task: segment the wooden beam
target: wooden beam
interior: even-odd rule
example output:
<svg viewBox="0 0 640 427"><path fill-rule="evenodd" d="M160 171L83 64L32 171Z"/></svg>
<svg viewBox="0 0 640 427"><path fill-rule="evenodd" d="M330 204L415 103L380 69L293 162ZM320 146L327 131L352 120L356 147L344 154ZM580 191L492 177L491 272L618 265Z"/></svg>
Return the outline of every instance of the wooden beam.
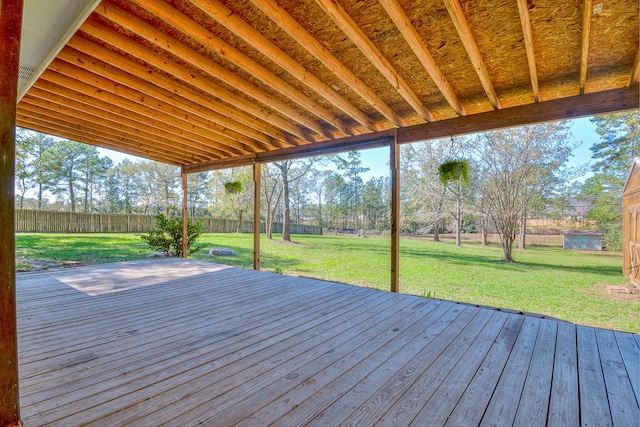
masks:
<svg viewBox="0 0 640 427"><path fill-rule="evenodd" d="M406 121L401 117L390 107L372 90L364 83L350 70L331 53L300 24L280 6L273 0L252 0L253 4L269 17L274 22L280 26L285 32L330 70L352 90L366 101L390 122L399 127L407 125Z"/></svg>
<svg viewBox="0 0 640 427"><path fill-rule="evenodd" d="M0 157L0 362L0 426L6 427L22 425L20 419L17 333L16 287L15 268L15 189L15 137L18 74L23 0L1 0L0 5Z"/></svg>
<svg viewBox="0 0 640 427"><path fill-rule="evenodd" d="M128 74L115 67L104 62L70 48L66 48L58 55L58 59L95 74L137 91L166 104L172 105L177 109L186 113L183 117L188 117L190 121L194 122L204 129L209 130L258 150L267 150L275 147L271 138L261 133L243 126L233 126L237 128L241 127L240 131L233 129L227 124L229 120L220 114L191 101L172 94L169 90L156 87L145 79Z"/></svg>
<svg viewBox="0 0 640 427"><path fill-rule="evenodd" d="M348 151L359 150L383 147L389 145L392 137L391 134L392 130L387 130L368 134L327 141L320 142L303 146L299 146L242 156L231 159L216 160L188 166L185 167L190 173L194 173L218 169L223 169L233 167L247 166L255 162L265 163L291 159L302 158L320 155L334 154Z"/></svg>
<svg viewBox="0 0 640 427"><path fill-rule="evenodd" d="M258 149L249 145L244 141L238 141L224 135L224 131L214 123L208 122L200 117L189 113L169 103L155 101L138 90L130 88L64 61L57 59L50 64L46 75L53 72L63 75L71 79L93 87L95 91L105 92L117 96L121 105L126 104L126 108L134 112L145 112L156 114L164 121L184 130L193 136L194 140L199 140L202 144L233 155L243 154L256 151Z"/></svg>
<svg viewBox="0 0 640 427"><path fill-rule="evenodd" d="M43 85L47 82L40 81L37 86L33 87L18 106L18 112L22 111L23 105L31 104L64 114L67 117L72 116L90 122L97 123L119 132L122 137L128 138L133 142L149 142L153 147L173 151L179 150L193 159L202 158L223 157L213 155L210 151L195 149L183 142L190 142L180 137L169 135L164 128L155 126L147 121L145 117L132 114L127 115L114 113L98 100L91 100L85 103L88 97L79 97L77 101L73 97L75 92L62 88L58 89L66 96L62 96L55 92L45 90L40 87L56 87L52 84Z"/></svg>
<svg viewBox="0 0 640 427"><path fill-rule="evenodd" d="M600 114L636 109L640 108L638 85L630 87L563 98L483 113L404 128L398 130L399 142L406 143L453 136L469 134L511 127L568 119L572 119Z"/></svg>
<svg viewBox="0 0 640 427"><path fill-rule="evenodd" d="M183 166L181 169L182 199L182 258L188 258L188 215L188 175Z"/></svg>
<svg viewBox="0 0 640 427"><path fill-rule="evenodd" d="M630 75L628 86L631 86L636 85L640 83L640 49L638 49Z"/></svg>
<svg viewBox="0 0 640 427"><path fill-rule="evenodd" d="M166 154L169 154L176 158L181 158L185 161L193 162L208 161L221 158L205 152L201 154L185 153L176 143L162 137L146 134L144 130L130 127L117 122L113 122L79 111L61 111L64 107L44 101L35 99L28 93L19 104L18 119L34 118L49 123L50 127L58 127L66 129L72 128L79 133L88 132L94 135L98 135L105 141L111 141L110 147L119 147L139 150L144 144Z"/></svg>
<svg viewBox="0 0 640 427"><path fill-rule="evenodd" d="M275 63L331 104L371 131L379 130L369 117L341 96L331 87L313 74L298 62L290 56L218 1L214 0L191 0L191 3L207 15L228 29L266 57ZM214 39L207 30L201 36L200 31L201 27L196 25L188 18L179 23L175 22L178 17L185 16L178 13L174 13L166 18L172 19L172 24L180 26L181 31L185 32L191 36L196 38L202 43L211 47L210 41ZM157 0L133 0L141 3L145 3L147 8L151 8L150 2L154 4L154 11L156 5L166 8L166 4ZM231 52L228 48L224 48L223 52L229 60ZM247 71L252 72L258 64L253 63ZM350 128L344 124L340 127L345 130ZM214 45L214 50L219 51Z"/></svg>
<svg viewBox="0 0 640 427"><path fill-rule="evenodd" d="M592 11L592 0L584 0L583 10L582 31L581 56L580 75L580 94L584 94L586 84L588 68L588 60L589 52L590 34Z"/></svg>
<svg viewBox="0 0 640 427"><path fill-rule="evenodd" d="M293 145L301 145L309 142L300 139L271 124L269 118L258 120L240 109L212 98L213 94L207 94L203 91L196 90L181 81L176 81L180 76L170 77L159 72L154 68L140 64L110 49L106 49L98 44L82 37L74 37L69 42L67 46L85 54L110 64L118 64L119 69L135 76L144 76L145 80L160 88L167 88L171 93L204 107L209 111L215 112L224 117L228 126L239 132L252 136L244 130L249 128L272 138L274 144L283 144L277 148ZM192 75L181 68L185 75ZM244 126L234 126L238 124Z"/></svg>
<svg viewBox="0 0 640 427"><path fill-rule="evenodd" d="M400 147L397 136L397 130L395 130L390 147L390 167L391 189L391 266L390 271L391 275L390 282L390 291L400 293L399 276L399 267L400 259L399 255L400 241Z"/></svg>
<svg viewBox="0 0 640 427"><path fill-rule="evenodd" d="M212 73L216 73L218 69L213 65L209 72L203 71L196 73L184 66L167 60L160 55L136 42L116 33L102 24L89 20L81 27L81 32L100 40L112 48L120 50L154 68L185 83L202 91L206 94L221 100L285 131L311 142L325 139L332 136L318 132L318 138L314 137L310 128L298 125L285 117L273 113L270 104L264 104L269 107L262 107L255 102L239 96L206 78L203 78L203 73L213 77ZM325 130L316 123L313 122L321 132ZM154 69L150 67L146 74L153 73ZM273 101L270 97L266 101ZM238 80L237 84L241 84Z"/></svg>
<svg viewBox="0 0 640 427"><path fill-rule="evenodd" d="M433 81L455 112L460 116L466 115L466 111L441 70L438 66L408 17L397 0L380 0L380 2L398 29Z"/></svg>
<svg viewBox="0 0 640 427"><path fill-rule="evenodd" d="M180 158L179 156L172 156L167 154L165 158L157 152L143 149L139 150L134 148L118 145L114 145L112 141L107 141L93 134L66 129L54 128L49 123L28 117L19 117L17 121L17 125L23 128L65 139L70 139L74 141L106 148L160 162L170 164L177 166L184 164L192 163Z"/></svg>
<svg viewBox="0 0 640 427"><path fill-rule="evenodd" d="M537 69L534 50L532 29L529 16L527 0L517 0L517 3L523 32L525 48L527 56L533 95L534 95L535 102L540 102L539 89L537 73Z"/></svg>
<svg viewBox="0 0 640 427"><path fill-rule="evenodd" d="M199 150L210 150L215 154L234 155L240 153L246 153L246 151L232 148L227 145L218 145L207 136L199 135L199 129L173 115L177 113L171 106L165 105L157 109L150 105L144 105L144 99L130 99L109 91L109 87L115 90L122 89L114 86L115 84L99 78L91 84L76 79L49 69L41 77L39 81L47 81L90 96L106 103L111 104L122 109L125 116L140 115L152 120L162 129L169 133L181 137L185 144ZM78 78L85 73L77 73Z"/></svg>
<svg viewBox="0 0 640 427"><path fill-rule="evenodd" d="M358 48L398 92L413 109L426 121L434 121L433 117L418 97L377 48L366 36L349 15L340 5L333 0L316 0L317 3L341 30Z"/></svg>
<svg viewBox="0 0 640 427"><path fill-rule="evenodd" d="M304 126L322 135L329 133L328 137L340 136L340 132L346 135L351 133L343 129L336 135L326 129L316 121L308 118L298 110L273 97L266 92L227 69L178 41L172 38L146 22L111 4L102 3L95 9L101 16L122 27L193 66L198 70L218 80L222 81L273 108ZM267 85L272 84L284 91L284 95L289 97L305 110L314 115L322 115L323 120L334 127L338 125L330 122L336 119L331 113L318 106L295 89L279 84L276 80L282 81L266 70L265 74L261 74L254 76L263 80ZM267 73L274 77L267 77ZM257 67L253 72L258 72Z"/></svg>
<svg viewBox="0 0 640 427"><path fill-rule="evenodd" d="M473 36L470 28L458 0L443 0L455 26L463 44L487 95L493 106L496 110L501 108L500 102L492 83L490 77Z"/></svg>
<svg viewBox="0 0 640 427"><path fill-rule="evenodd" d="M254 270L260 270L260 215L261 211L260 207L261 173L261 165L258 163L253 163L253 170L254 194L253 238L253 266Z"/></svg>

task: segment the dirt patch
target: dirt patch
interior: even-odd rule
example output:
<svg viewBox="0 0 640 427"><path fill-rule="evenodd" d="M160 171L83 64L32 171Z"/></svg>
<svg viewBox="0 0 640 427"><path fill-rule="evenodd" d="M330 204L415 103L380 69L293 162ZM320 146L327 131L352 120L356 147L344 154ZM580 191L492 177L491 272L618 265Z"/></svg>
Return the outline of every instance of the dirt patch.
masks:
<svg viewBox="0 0 640 427"><path fill-rule="evenodd" d="M599 283L593 285L589 288L582 290L584 293L614 300L623 301L632 301L640 303L640 289L630 284L622 286L618 285L612 285ZM616 292L616 288L626 288L629 292Z"/></svg>

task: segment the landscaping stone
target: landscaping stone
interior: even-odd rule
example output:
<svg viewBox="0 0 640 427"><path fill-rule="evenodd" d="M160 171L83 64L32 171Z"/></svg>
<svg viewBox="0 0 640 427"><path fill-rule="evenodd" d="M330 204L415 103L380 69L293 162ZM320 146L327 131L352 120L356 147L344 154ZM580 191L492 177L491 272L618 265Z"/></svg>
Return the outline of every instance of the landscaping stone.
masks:
<svg viewBox="0 0 640 427"><path fill-rule="evenodd" d="M209 251L209 255L212 256L237 256L237 254L232 250L228 248L211 248Z"/></svg>
<svg viewBox="0 0 640 427"><path fill-rule="evenodd" d="M151 258L160 258L167 257L166 253L164 252L153 252L148 256Z"/></svg>

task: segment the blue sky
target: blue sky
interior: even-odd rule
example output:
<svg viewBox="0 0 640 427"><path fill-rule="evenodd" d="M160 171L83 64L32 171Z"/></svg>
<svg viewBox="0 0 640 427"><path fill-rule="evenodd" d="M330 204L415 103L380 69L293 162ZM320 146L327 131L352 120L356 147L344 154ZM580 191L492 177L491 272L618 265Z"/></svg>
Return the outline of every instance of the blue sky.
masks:
<svg viewBox="0 0 640 427"><path fill-rule="evenodd" d="M572 157L569 162L569 166L578 166L589 162L591 158L591 154L590 147L599 141L599 137L595 131L596 127L590 120L590 118L580 118L582 119L569 120L570 126L570 130L573 135L580 144L574 152ZM374 149L361 151L362 166L370 168L369 172L362 174L363 181L367 181L371 178L389 175L389 148ZM135 161L136 157L130 156L110 150L99 148L100 153L109 156L116 164L125 158ZM585 179L592 174L588 172L581 180Z"/></svg>

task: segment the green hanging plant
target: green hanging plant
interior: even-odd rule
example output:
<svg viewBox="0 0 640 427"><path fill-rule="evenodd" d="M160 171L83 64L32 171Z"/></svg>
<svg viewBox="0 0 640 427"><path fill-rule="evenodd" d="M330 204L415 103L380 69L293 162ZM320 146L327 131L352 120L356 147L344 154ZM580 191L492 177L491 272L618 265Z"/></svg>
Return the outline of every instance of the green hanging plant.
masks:
<svg viewBox="0 0 640 427"><path fill-rule="evenodd" d="M242 192L243 188L243 184L239 181L235 181L231 182L228 182L224 184L225 190L228 194L236 194Z"/></svg>
<svg viewBox="0 0 640 427"><path fill-rule="evenodd" d="M438 172L440 180L444 185L451 181L460 181L466 184L469 182L469 165L468 161L464 160L447 160L439 166Z"/></svg>

